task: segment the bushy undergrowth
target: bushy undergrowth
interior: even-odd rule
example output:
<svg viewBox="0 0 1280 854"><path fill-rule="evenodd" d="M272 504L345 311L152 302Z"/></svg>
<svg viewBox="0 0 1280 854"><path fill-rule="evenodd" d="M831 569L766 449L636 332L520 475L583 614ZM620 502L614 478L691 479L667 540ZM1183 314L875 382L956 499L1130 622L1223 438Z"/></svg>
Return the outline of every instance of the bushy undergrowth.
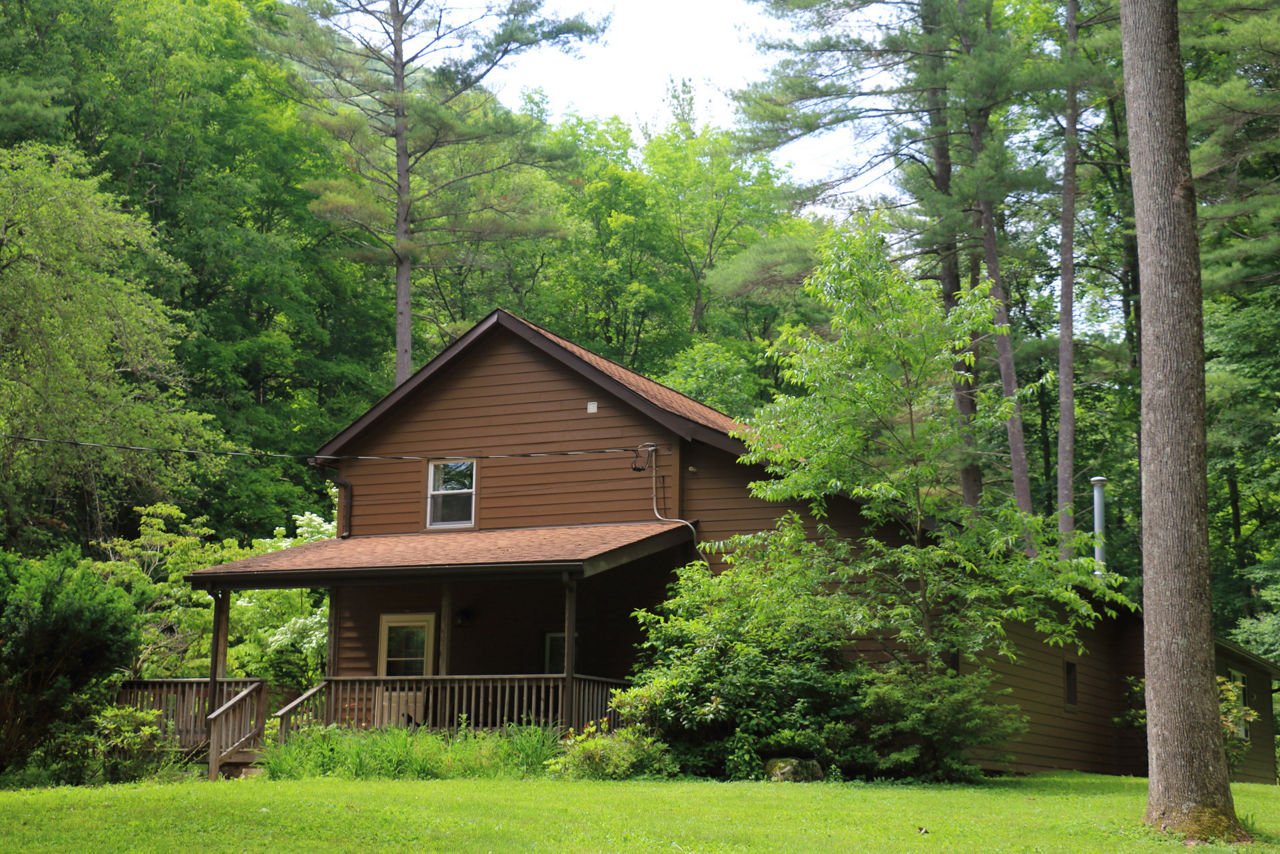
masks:
<svg viewBox="0 0 1280 854"><path fill-rule="evenodd" d="M847 544L834 540L810 541L797 518L783 520L776 532L736 539L725 570L716 572L702 562L681 569L671 597L656 611L637 614L645 630L644 663L631 688L616 694L613 705L625 721L640 724L667 742L681 768L692 774L737 779L761 779L767 759L786 757L817 760L829 775L835 768L843 778L909 778L928 781L965 781L981 774L965 753L972 748L1002 743L1022 727L1017 710L996 702L989 675L980 669L962 674L929 657L904 655L876 666L846 654L849 638L859 636L871 619L847 570L851 558Z"/></svg>
<svg viewBox="0 0 1280 854"><path fill-rule="evenodd" d="M0 788L26 788L53 785L90 785L131 782L147 779L175 779L192 773L175 740L159 727L159 710L142 710L121 706L108 706L83 721L57 724L48 739L29 756L26 764L0 775Z"/></svg>
<svg viewBox="0 0 1280 854"><path fill-rule="evenodd" d="M562 741L563 753L547 763L547 769L552 776L570 779L617 780L641 777L663 777L675 775L679 769L667 745L635 726L609 730L607 722L603 720L600 724L590 723L579 733L571 733Z"/></svg>
<svg viewBox="0 0 1280 854"><path fill-rule="evenodd" d="M499 732L465 730L455 734L397 728L382 730L351 730L334 727L322 727L300 730L284 744L267 745L261 765L272 779L299 779L328 776L349 779L418 779L524 777L542 774L546 763L561 751L556 732L537 726L510 726Z"/></svg>

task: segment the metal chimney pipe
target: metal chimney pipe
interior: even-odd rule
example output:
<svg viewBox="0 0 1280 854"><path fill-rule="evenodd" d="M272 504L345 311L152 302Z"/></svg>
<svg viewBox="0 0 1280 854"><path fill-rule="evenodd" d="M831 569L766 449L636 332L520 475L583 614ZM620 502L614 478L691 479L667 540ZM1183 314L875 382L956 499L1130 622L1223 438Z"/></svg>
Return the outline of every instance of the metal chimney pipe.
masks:
<svg viewBox="0 0 1280 854"><path fill-rule="evenodd" d="M1105 477L1098 476L1091 479L1093 490L1094 525L1095 543L1094 556L1096 561L1104 567L1106 562L1104 533L1105 529L1105 508L1104 487L1107 482Z"/></svg>

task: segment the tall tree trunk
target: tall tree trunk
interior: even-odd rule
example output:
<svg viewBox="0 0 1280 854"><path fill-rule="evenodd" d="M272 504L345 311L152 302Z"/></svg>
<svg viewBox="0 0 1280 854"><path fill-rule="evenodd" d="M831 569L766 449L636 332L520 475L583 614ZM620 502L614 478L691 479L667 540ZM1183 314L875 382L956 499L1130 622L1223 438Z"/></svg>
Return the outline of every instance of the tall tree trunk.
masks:
<svg viewBox="0 0 1280 854"><path fill-rule="evenodd" d="M1013 413L1005 423L1010 452L1014 496L1018 507L1025 513L1033 513L1029 476L1029 465L1025 439L1021 404L1016 400L1018 385L1011 340L1007 330L1009 325L1008 303L1001 277L998 254L993 201L984 198L978 202L981 218L985 267L996 304L996 323L1007 331L996 334L997 360L1001 377L1003 396L1014 399ZM976 141L975 160L981 152L981 141Z"/></svg>
<svg viewBox="0 0 1280 854"><path fill-rule="evenodd" d="M951 198L952 165L946 91L942 84L945 59L932 43L926 47L925 63L931 78L925 94L929 133L929 148L934 188L942 198ZM944 234L936 242L942 295L944 306L948 311L955 305L961 290L960 262L957 241L955 234ZM976 369L963 358L963 354L957 354L956 374L966 378L953 380L953 400L962 421L971 425L977 413L974 373ZM969 457L960 470L961 491L964 505L977 508L981 500L982 484L981 469L976 458L976 439L967 431L965 438L965 449ZM942 25L942 11L939 0L922 0L920 7L921 28L929 39L935 38Z"/></svg>
<svg viewBox="0 0 1280 854"><path fill-rule="evenodd" d="M1060 261L1060 310L1058 366L1059 382L1059 421L1057 455L1057 507L1059 532L1063 537L1062 557L1069 558L1071 551L1065 542L1074 531L1074 455L1075 451L1074 340L1073 318L1074 308L1074 230L1078 150L1078 100L1075 67L1078 37L1078 0L1067 0L1065 30L1066 99L1064 120L1065 128L1062 195Z"/></svg>
<svg viewBox="0 0 1280 854"><path fill-rule="evenodd" d="M977 202L985 267L996 302L995 312L997 324L1007 330L996 335L997 359L1004 397L1014 399L1013 413L1005 423L1010 452L1013 492L1017 506L1025 513L1034 513L1030 491L1029 466L1021 407L1016 399L1018 386L1011 341L1007 331L1009 326L1008 303L1001 275L998 252L995 207L991 187L996 182L992 174L978 188ZM973 169L983 170L982 160L991 128L990 119L993 106L988 104L967 110L967 120ZM983 0L983 25L989 38L992 30L991 0ZM966 53L973 54L975 45L962 23L959 35L961 46ZM958 6L961 19L967 14L967 0L960 0Z"/></svg>
<svg viewBox="0 0 1280 854"><path fill-rule="evenodd" d="M395 332L396 365L395 384L401 385L412 374L412 327L411 282L413 262L411 247L411 224L412 206L406 94L404 43L405 16L398 0L389 0L389 11L393 57L392 69L394 113L393 129L396 165L396 206L394 230L395 292L396 319Z"/></svg>
<svg viewBox="0 0 1280 854"><path fill-rule="evenodd" d="M1196 839L1219 837L1240 840L1248 838L1235 815L1223 745L1214 672L1208 545L1203 323L1194 195L1188 152L1176 0L1121 0L1122 45L1143 312L1141 352L1142 398L1143 601L1149 774L1146 823Z"/></svg>

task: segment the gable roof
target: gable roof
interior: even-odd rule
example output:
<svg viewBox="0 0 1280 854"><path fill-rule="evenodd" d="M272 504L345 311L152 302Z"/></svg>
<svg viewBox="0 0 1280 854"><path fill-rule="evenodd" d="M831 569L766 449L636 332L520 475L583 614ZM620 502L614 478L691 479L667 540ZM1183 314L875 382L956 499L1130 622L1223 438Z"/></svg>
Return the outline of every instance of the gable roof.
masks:
<svg viewBox="0 0 1280 854"><path fill-rule="evenodd" d="M315 455L318 460L341 455L342 450L468 350L494 331L500 329L511 332L565 367L608 392L684 439L700 441L736 455L743 453L745 445L728 434L744 426L722 413L499 308L483 319L349 426L327 442Z"/></svg>
<svg viewBox="0 0 1280 854"><path fill-rule="evenodd" d="M683 522L673 521L642 522L488 530L377 535L318 541L191 572L186 577L193 587L206 589L291 587L405 579L473 580L557 575L590 576L693 540L690 528Z"/></svg>

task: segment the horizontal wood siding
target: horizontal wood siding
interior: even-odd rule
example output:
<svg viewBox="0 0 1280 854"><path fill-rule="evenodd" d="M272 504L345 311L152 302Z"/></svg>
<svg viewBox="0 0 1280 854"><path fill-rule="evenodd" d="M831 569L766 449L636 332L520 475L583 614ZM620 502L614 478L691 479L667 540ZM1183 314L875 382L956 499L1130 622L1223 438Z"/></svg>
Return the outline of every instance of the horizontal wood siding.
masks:
<svg viewBox="0 0 1280 854"><path fill-rule="evenodd" d="M440 609L440 589L439 584L399 584L339 587L334 589L331 601L331 618L334 622L333 633L335 638L331 676L370 676L377 675L380 615L386 613L438 613Z"/></svg>
<svg viewBox="0 0 1280 854"><path fill-rule="evenodd" d="M773 528L781 516L790 511L800 513L810 531L817 529L808 512L808 506L801 502L771 502L752 497L748 485L753 481L766 478L762 468L739 464L734 456L712 447L695 443L684 447L681 464L688 467L683 473L682 498L685 518L696 521L700 542L719 542L737 534L750 533ZM832 501L826 523L845 536L854 537L864 535L855 507L850 501ZM714 565L720 563L714 555L708 555Z"/></svg>
<svg viewBox="0 0 1280 854"><path fill-rule="evenodd" d="M1008 636L1018 649L1016 661L998 659L991 665L997 689L1008 691L999 698L1000 702L1016 704L1027 718L1027 729L1023 735L997 752L1013 753L1012 770L1023 772L1068 768L1101 773L1145 773L1145 761L1138 767L1126 767L1125 734L1115 721L1125 710L1124 675L1116 665L1126 658L1117 647L1121 639L1116 624L1110 621L1083 633L1087 654L1077 655L1075 647L1062 648L1045 645L1043 638L1023 623L1007 627ZM1068 703L1065 693L1064 663L1074 663L1076 672L1076 703ZM988 764L1000 765L990 761L993 751L984 751L978 755Z"/></svg>
<svg viewBox="0 0 1280 854"><path fill-rule="evenodd" d="M506 331L499 331L461 358L346 451L350 454L442 458L632 448L649 441L657 444L659 508L666 514L676 514L676 436ZM632 471L633 456L625 453L477 460L475 529L481 529L652 520L652 473ZM351 527L353 535L415 532L425 530L427 465L426 461L350 460L342 463L342 474L352 485ZM587 413L587 403L596 402L597 412Z"/></svg>

